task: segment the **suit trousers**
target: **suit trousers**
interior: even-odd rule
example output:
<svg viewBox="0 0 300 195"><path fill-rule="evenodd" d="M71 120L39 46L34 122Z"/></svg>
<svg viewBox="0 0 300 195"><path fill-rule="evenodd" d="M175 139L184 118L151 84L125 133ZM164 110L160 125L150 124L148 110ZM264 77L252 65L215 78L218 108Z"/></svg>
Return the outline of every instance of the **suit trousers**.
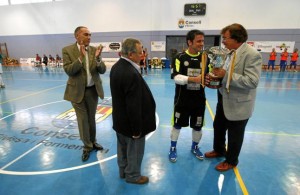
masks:
<svg viewBox="0 0 300 195"><path fill-rule="evenodd" d="M145 143L145 136L138 139L134 139L123 135L119 133L116 133L117 139L117 151L119 171L120 176L125 174L126 181L133 182L138 180L141 176L141 168L142 160L144 155Z"/></svg>
<svg viewBox="0 0 300 195"><path fill-rule="evenodd" d="M73 108L75 109L75 113L76 113L80 137L84 145L84 150L93 150L93 143L97 142L96 141L96 125L95 116L97 108L98 101L98 97L97 92L95 86L91 86L93 87L87 87L85 90L84 96L83 100L79 103L76 103L72 102Z"/></svg>
<svg viewBox="0 0 300 195"><path fill-rule="evenodd" d="M225 116L223 106L222 95L221 95L218 90L218 101L216 111L216 115L213 123L214 131L214 140L213 147L215 151L221 154L225 155L226 160L229 164L236 165L238 164L238 157L240 153L242 147L244 136L246 126L249 119L236 121L228 120ZM228 134L228 143L227 152L226 150L226 131Z"/></svg>

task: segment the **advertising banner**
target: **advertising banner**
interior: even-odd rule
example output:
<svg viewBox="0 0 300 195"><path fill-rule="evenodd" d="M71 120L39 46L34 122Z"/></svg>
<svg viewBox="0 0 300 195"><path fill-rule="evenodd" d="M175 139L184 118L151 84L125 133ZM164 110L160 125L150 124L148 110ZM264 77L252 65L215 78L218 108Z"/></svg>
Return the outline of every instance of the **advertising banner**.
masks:
<svg viewBox="0 0 300 195"><path fill-rule="evenodd" d="M166 49L166 42L164 41L151 41L151 51L165 51Z"/></svg>
<svg viewBox="0 0 300 195"><path fill-rule="evenodd" d="M92 46L98 47L100 44L104 47L103 48L102 52L120 52L121 50L121 42L93 42L95 43L90 43L91 47Z"/></svg>
<svg viewBox="0 0 300 195"><path fill-rule="evenodd" d="M275 49L275 51L279 53L283 51L286 47L287 48L289 53L292 53L294 49L295 45L295 42L281 41L248 41L247 43L252 46L256 48L257 50L261 52L265 52L270 53L274 47Z"/></svg>

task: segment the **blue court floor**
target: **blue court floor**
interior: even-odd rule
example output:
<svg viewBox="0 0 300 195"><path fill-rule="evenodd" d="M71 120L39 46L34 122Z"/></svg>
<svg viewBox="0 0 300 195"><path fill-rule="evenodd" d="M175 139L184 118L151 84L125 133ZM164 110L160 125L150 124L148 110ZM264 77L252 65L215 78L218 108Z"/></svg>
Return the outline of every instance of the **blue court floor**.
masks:
<svg viewBox="0 0 300 195"><path fill-rule="evenodd" d="M3 76L6 88L0 90L0 195L7 195L107 195L131 194L144 195L192 195L196 194L229 195L243 194L266 195L295 195L300 194L300 105L300 74L295 72L263 72L259 86L255 111L247 126L244 143L237 168L223 173L217 172L214 168L223 158L198 160L190 153L191 137L191 130L183 127L178 144L178 159L176 163L170 163L167 158L170 142L170 123L173 106L174 84L170 77L170 69L161 69L150 70L148 75L144 77L153 92L157 105L157 130L147 137L145 155L143 160L142 173L150 177L150 182L145 185L129 184L119 178L116 156L116 140L115 133L112 129L111 102L109 83L109 70L102 76L105 93L105 101L99 101L97 116L97 141L109 150L105 152L93 152L87 162L81 162L82 144L79 139L76 121L70 102L64 101L63 96L67 77L62 68L58 67L13 66L4 68ZM217 97L216 90L206 88L207 102L205 125L200 146L203 153L212 149L213 133L212 124L214 116Z"/></svg>

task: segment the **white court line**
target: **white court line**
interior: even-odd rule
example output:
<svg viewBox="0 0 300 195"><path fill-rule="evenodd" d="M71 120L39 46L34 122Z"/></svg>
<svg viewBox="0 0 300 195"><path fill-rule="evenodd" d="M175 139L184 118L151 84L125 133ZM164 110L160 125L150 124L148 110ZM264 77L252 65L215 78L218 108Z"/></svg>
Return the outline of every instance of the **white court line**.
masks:
<svg viewBox="0 0 300 195"><path fill-rule="evenodd" d="M118 156L116 154L112 156L99 161L95 161L95 162L73 167L61 169L47 171L43 171L27 172L12 171L8 171L0 169L0 174L15 175L37 175L48 174L59 173L64 172L71 171L88 167L104 162L115 158Z"/></svg>
<svg viewBox="0 0 300 195"><path fill-rule="evenodd" d="M0 121L13 115L15 115L21 112L26 111L31 109L36 108L47 105L55 103L57 103L62 102L67 100L59 100L61 101L57 101L48 103L35 106L25 109L18 111L14 113L8 115L2 118L0 118Z"/></svg>
<svg viewBox="0 0 300 195"><path fill-rule="evenodd" d="M7 164L0 169L3 170L19 160L31 152L37 148L41 145L43 144L41 143L37 145L21 155L12 161ZM50 138L49 136L46 140L48 141Z"/></svg>
<svg viewBox="0 0 300 195"><path fill-rule="evenodd" d="M42 145L43 145L44 141L47 141L50 140L51 137L46 138L45 140L44 139L42 143L37 144L37 145L26 152L18 157L14 160L7 164L0 169L4 169L3 170L5 169L22 158L37 148ZM67 128L69 125L66 125L66 126L58 131L59 132L60 132Z"/></svg>
<svg viewBox="0 0 300 195"><path fill-rule="evenodd" d="M117 157L117 154L114 155L101 160L100 160L90 163L78 166L71 167L67 168L54 170L46 171L23 172L17 171L9 171L3 170L12 164L19 160L34 150L39 147L43 143L40 143L23 154L0 169L0 174L15 175L37 175L48 174L59 173L64 172L71 171L88 167L105 162L113 159ZM66 100L61 100L63 101L58 101L45 104L37 106L32 107L27 109L22 110L2 118L0 120L2 120L8 117L23 111L42 106L60 102L64 101ZM153 131L146 136L146 140L147 140L156 132L154 131ZM156 112L156 127L158 127L159 123L159 118ZM49 140L51 138L49 137L45 140ZM61 131L66 127L60 130Z"/></svg>

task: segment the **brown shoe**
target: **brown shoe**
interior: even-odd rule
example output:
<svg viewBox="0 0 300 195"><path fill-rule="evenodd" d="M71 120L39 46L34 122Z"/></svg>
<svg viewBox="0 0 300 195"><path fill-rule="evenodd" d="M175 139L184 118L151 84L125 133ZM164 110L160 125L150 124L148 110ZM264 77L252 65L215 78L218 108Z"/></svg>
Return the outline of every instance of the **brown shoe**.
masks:
<svg viewBox="0 0 300 195"><path fill-rule="evenodd" d="M134 181L126 181L127 183L140 184L145 184L149 182L149 178L146 176L141 176L138 180Z"/></svg>
<svg viewBox="0 0 300 195"><path fill-rule="evenodd" d="M213 150L212 151L206 152L205 155L206 158L211 158L221 157L225 156Z"/></svg>
<svg viewBox="0 0 300 195"><path fill-rule="evenodd" d="M228 171L226 170L232 169L237 166L233 165L230 164L225 161L220 163L215 167L216 169L217 170L221 172Z"/></svg>

